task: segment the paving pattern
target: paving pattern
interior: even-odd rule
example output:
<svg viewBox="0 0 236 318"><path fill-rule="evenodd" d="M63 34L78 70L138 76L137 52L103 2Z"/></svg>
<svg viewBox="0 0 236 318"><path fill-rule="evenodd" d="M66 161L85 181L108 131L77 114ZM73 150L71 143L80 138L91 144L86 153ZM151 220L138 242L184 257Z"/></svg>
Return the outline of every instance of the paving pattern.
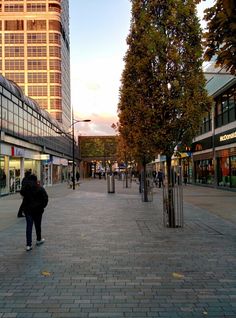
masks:
<svg viewBox="0 0 236 318"><path fill-rule="evenodd" d="M8 211L10 221L0 228L0 318L61 318L86 317L90 318L135 317L197 318L204 317L220 318L227 317L236 318L236 224L219 216L196 204L197 198L191 203L184 201L184 228L171 229L162 226L162 191L156 188L152 202L142 202L138 190L138 185L134 183L130 189L124 189L121 181L116 181L116 193L108 194L106 190L106 181L97 179L90 181L82 181L80 187L74 191L67 188L65 184L48 189L50 201L43 218L43 235L46 241L44 245L36 247L30 252L25 252L25 220L16 218L16 207L20 202L20 197L16 195L0 199L0 218ZM185 195L191 196L191 188ZM228 191L222 199L228 196Z"/></svg>

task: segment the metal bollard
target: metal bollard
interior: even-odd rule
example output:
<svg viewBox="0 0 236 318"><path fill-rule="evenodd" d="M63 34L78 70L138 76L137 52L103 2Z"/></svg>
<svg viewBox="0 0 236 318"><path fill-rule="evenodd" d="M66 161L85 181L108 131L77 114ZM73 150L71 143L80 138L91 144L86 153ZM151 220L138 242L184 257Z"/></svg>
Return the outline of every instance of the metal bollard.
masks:
<svg viewBox="0 0 236 318"><path fill-rule="evenodd" d="M108 193L115 193L115 182L114 175L108 175L107 178L107 185Z"/></svg>

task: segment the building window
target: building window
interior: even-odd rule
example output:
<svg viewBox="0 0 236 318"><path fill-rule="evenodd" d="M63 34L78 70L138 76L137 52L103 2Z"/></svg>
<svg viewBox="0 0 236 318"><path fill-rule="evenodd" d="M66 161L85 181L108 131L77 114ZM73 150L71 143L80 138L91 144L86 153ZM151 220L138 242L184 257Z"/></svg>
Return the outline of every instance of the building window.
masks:
<svg viewBox="0 0 236 318"><path fill-rule="evenodd" d="M27 12L45 12L46 10L46 4L41 3L37 4L33 4L33 3L31 4L27 4Z"/></svg>
<svg viewBox="0 0 236 318"><path fill-rule="evenodd" d="M236 120L236 87L233 87L228 91L221 95L216 98L215 111L215 121L216 127L220 127Z"/></svg>
<svg viewBox="0 0 236 318"><path fill-rule="evenodd" d="M60 13L61 11L61 6L59 4L53 3L49 3L48 8L49 12L53 12L52 11Z"/></svg>
<svg viewBox="0 0 236 318"><path fill-rule="evenodd" d="M51 3L49 3L49 12L54 12L52 11L60 13L61 12L61 8L59 4Z"/></svg>
<svg viewBox="0 0 236 318"><path fill-rule="evenodd" d="M42 30L46 30L46 20L28 20L27 23L27 30L36 30L40 31Z"/></svg>
<svg viewBox="0 0 236 318"><path fill-rule="evenodd" d="M41 108L46 109L48 108L48 99L46 99L34 98L35 102L36 100L37 102L40 106Z"/></svg>
<svg viewBox="0 0 236 318"><path fill-rule="evenodd" d="M50 86L50 95L52 96L56 96L61 97L62 93L61 95L61 88L62 87L58 86L53 85L55 86Z"/></svg>
<svg viewBox="0 0 236 318"><path fill-rule="evenodd" d="M50 113L57 121L62 122L62 113L60 112L50 112Z"/></svg>
<svg viewBox="0 0 236 318"><path fill-rule="evenodd" d="M6 77L7 78L17 83L24 83L25 81L24 73L15 73L17 72L11 73L7 73L6 71L5 75Z"/></svg>
<svg viewBox="0 0 236 318"><path fill-rule="evenodd" d="M202 123L200 127L200 131L199 133L200 135L208 132L212 130L212 123L211 114L210 112L206 114L203 118Z"/></svg>
<svg viewBox="0 0 236 318"><path fill-rule="evenodd" d="M47 61L45 60L28 60L28 70L47 70Z"/></svg>
<svg viewBox="0 0 236 318"><path fill-rule="evenodd" d="M235 88L229 92L228 99L229 115L229 122L232 122L236 120L236 88Z"/></svg>
<svg viewBox="0 0 236 318"><path fill-rule="evenodd" d="M51 99L50 102L50 109L57 109L61 110L62 108L62 106L61 99Z"/></svg>
<svg viewBox="0 0 236 318"><path fill-rule="evenodd" d="M5 8L5 12L23 12L24 10L24 8L23 4L6 4L4 8Z"/></svg>
<svg viewBox="0 0 236 318"><path fill-rule="evenodd" d="M22 20L7 20L9 21L5 21L5 30L8 31L23 31L24 29L24 21Z"/></svg>
<svg viewBox="0 0 236 318"><path fill-rule="evenodd" d="M217 158L218 172L218 186L221 187L229 187L236 188L236 156L229 156L229 152L228 154L226 150L226 153L221 157Z"/></svg>
<svg viewBox="0 0 236 318"><path fill-rule="evenodd" d="M230 185L230 170L229 161L229 157L222 157L217 159L218 173L218 185L224 187L224 186L229 187Z"/></svg>
<svg viewBox="0 0 236 318"><path fill-rule="evenodd" d="M47 83L47 73L28 73L28 83Z"/></svg>
<svg viewBox="0 0 236 318"><path fill-rule="evenodd" d="M61 32L61 23L59 21L55 20L49 20L49 30L51 30Z"/></svg>
<svg viewBox="0 0 236 318"><path fill-rule="evenodd" d="M5 56L8 57L24 57L24 47L22 46L17 46L13 47L7 46L5 48Z"/></svg>
<svg viewBox="0 0 236 318"><path fill-rule="evenodd" d="M50 57L56 57L61 58L61 51L59 47L57 46L50 46L49 49L49 53Z"/></svg>
<svg viewBox="0 0 236 318"><path fill-rule="evenodd" d="M214 182L214 177L215 171L212 159L205 159L207 160L203 160L195 161L194 166L195 164L195 182L199 184L213 184Z"/></svg>
<svg viewBox="0 0 236 318"><path fill-rule="evenodd" d="M27 43L30 44L40 44L42 43L46 44L46 33L28 33L27 36Z"/></svg>
<svg viewBox="0 0 236 318"><path fill-rule="evenodd" d="M231 187L236 188L236 156L232 156L231 158L230 156L230 167L231 183Z"/></svg>
<svg viewBox="0 0 236 318"><path fill-rule="evenodd" d="M46 57L47 55L47 50L46 46L29 46L28 45L27 50L28 57Z"/></svg>
<svg viewBox="0 0 236 318"><path fill-rule="evenodd" d="M24 60L6 60L5 63L5 69L8 70L12 70L10 71L17 70L24 70Z"/></svg>
<svg viewBox="0 0 236 318"><path fill-rule="evenodd" d="M61 73L53 72L54 73L50 73L50 82L53 83L57 83L61 84Z"/></svg>
<svg viewBox="0 0 236 318"><path fill-rule="evenodd" d="M61 61L59 60L53 60L51 59L49 63L50 70L54 70L61 71Z"/></svg>
<svg viewBox="0 0 236 318"><path fill-rule="evenodd" d="M47 96L47 86L29 86L28 89L28 94L31 96Z"/></svg>
<svg viewBox="0 0 236 318"><path fill-rule="evenodd" d="M5 44L24 44L24 33L8 33L10 34L5 34Z"/></svg>
<svg viewBox="0 0 236 318"><path fill-rule="evenodd" d="M49 43L56 44L60 45L61 43L61 35L57 33L50 33L49 36Z"/></svg>

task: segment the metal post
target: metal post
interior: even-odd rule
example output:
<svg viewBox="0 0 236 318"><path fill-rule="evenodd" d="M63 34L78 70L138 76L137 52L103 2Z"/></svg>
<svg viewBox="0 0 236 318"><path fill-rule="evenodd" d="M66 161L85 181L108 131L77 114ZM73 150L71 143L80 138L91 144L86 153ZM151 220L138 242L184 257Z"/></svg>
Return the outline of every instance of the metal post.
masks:
<svg viewBox="0 0 236 318"><path fill-rule="evenodd" d="M73 166L72 169L72 175L73 181L72 179L73 185L73 190L75 190L75 147L74 132L74 123L72 126L72 136L73 140L72 155ZM74 118L73 119L74 121Z"/></svg>
<svg viewBox="0 0 236 318"><path fill-rule="evenodd" d="M59 131L56 133L63 135L63 134L70 138L71 141L72 139L72 165L73 163L72 170L72 189L75 190L75 142L75 133L74 126L76 123L83 122L88 122L92 121L90 119L80 120L74 120L74 116L73 107L72 110L72 123L70 127L72 127L72 133L67 133L63 131Z"/></svg>

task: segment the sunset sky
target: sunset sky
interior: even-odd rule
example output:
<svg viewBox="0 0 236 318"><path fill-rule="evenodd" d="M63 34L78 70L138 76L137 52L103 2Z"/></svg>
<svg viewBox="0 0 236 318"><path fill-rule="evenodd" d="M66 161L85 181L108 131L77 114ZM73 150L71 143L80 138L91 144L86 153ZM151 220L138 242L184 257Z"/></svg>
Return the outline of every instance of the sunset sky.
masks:
<svg viewBox="0 0 236 318"><path fill-rule="evenodd" d="M131 4L129 0L70 0L70 44L71 48L70 52L71 56L71 93L72 105L74 109L74 115L76 119L91 119L91 123L78 123L75 128L82 135L112 135L116 133L110 126L118 121L117 114L117 106L119 98L119 91L121 74L124 67L123 58L127 49L126 42L126 38L129 32L131 13ZM199 6L199 18L204 8L212 5L213 0L206 0Z"/></svg>

